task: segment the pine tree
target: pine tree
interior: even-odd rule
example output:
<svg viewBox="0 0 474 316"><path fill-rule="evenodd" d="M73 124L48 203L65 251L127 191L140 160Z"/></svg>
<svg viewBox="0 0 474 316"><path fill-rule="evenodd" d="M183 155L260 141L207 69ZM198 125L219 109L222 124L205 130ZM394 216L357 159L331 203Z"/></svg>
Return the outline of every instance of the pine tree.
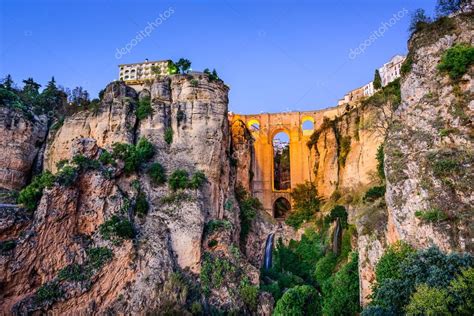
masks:
<svg viewBox="0 0 474 316"><path fill-rule="evenodd" d="M380 74L378 69L376 69L375 72L374 76L373 85L375 89L380 89L382 86L382 82Z"/></svg>

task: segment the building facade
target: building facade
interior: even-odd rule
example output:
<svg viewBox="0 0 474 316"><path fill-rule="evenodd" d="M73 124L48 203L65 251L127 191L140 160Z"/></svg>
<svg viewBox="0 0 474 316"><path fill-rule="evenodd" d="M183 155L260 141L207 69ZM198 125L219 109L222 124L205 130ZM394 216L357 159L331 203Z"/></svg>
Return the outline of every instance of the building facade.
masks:
<svg viewBox="0 0 474 316"><path fill-rule="evenodd" d="M381 67L380 66L379 71L382 81L382 86L385 86L396 79L400 77L400 73L401 67L406 58L406 56L399 55L395 55L390 61L386 63Z"/></svg>
<svg viewBox="0 0 474 316"><path fill-rule="evenodd" d="M168 70L168 60L154 61L150 61L149 62L147 58L144 62L140 63L127 64L123 64L119 65L119 80L124 81L129 85L140 84L147 80L151 80L155 78L156 74L152 71L152 67L156 67L160 70L161 74L167 74Z"/></svg>

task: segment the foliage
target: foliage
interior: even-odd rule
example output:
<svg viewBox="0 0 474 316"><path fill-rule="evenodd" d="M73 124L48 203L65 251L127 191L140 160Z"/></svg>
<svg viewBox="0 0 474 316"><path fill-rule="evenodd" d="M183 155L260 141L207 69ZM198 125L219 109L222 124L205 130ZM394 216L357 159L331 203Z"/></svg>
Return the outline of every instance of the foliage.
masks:
<svg viewBox="0 0 474 316"><path fill-rule="evenodd" d="M339 152L338 161L340 166L345 166L345 163L350 150L351 141L351 137L349 136L344 136L340 139L339 146Z"/></svg>
<svg viewBox="0 0 474 316"><path fill-rule="evenodd" d="M171 127L167 127L165 130L164 135L164 139L167 144L171 144L173 140L173 129Z"/></svg>
<svg viewBox="0 0 474 316"><path fill-rule="evenodd" d="M377 173L380 179L383 180L385 179L384 164L384 143L380 144L377 150L376 156L377 164Z"/></svg>
<svg viewBox="0 0 474 316"><path fill-rule="evenodd" d="M445 288L449 286L451 281L465 268L474 267L474 258L469 254L459 254L455 253L447 254L442 253L438 248L432 247L414 252L405 246L398 249L388 249L392 252L385 260L383 256L380 262L384 265L380 268L376 267L377 282L372 295L372 307L363 313L365 315L373 315L376 310L386 313L393 313L398 314L402 313L410 302L410 298L413 294L418 286L422 284L432 287L441 288Z"/></svg>
<svg viewBox="0 0 474 316"><path fill-rule="evenodd" d="M165 183L166 181L166 176L164 167L160 164L160 163L156 162L152 164L151 164L148 170L148 174L150 177L152 183L156 185L160 185Z"/></svg>
<svg viewBox="0 0 474 316"><path fill-rule="evenodd" d="M103 150L100 155L98 161L104 165L114 165L116 164L115 159L114 159L112 154L106 150Z"/></svg>
<svg viewBox="0 0 474 316"><path fill-rule="evenodd" d="M409 54L402 64L400 70L401 75L405 75L409 73L411 71L413 63L413 59Z"/></svg>
<svg viewBox="0 0 474 316"><path fill-rule="evenodd" d="M320 298L314 288L308 285L302 285L300 286L296 286L286 291L284 295L279 299L276 305L273 315L276 316L282 315L281 316L291 315L294 316L302 315L315 315L319 314L320 310Z"/></svg>
<svg viewBox="0 0 474 316"><path fill-rule="evenodd" d="M220 80L219 76L218 75L216 70L214 68L212 72L207 68L203 71L208 77L210 82Z"/></svg>
<svg viewBox="0 0 474 316"><path fill-rule="evenodd" d="M135 212L139 217L143 217L147 215L145 214L148 214L149 206L145 193L142 191L140 191L137 196L135 204Z"/></svg>
<svg viewBox="0 0 474 316"><path fill-rule="evenodd" d="M345 207L341 205L335 205L328 216L325 216L324 220L327 224L328 223L335 221L338 217L340 219L342 228L347 228L348 224L347 221L348 215Z"/></svg>
<svg viewBox="0 0 474 316"><path fill-rule="evenodd" d="M229 279L237 273L237 267L231 263L228 259L225 258L215 257L209 254L205 254L201 269L200 277L201 283L203 289L205 294L208 294L211 289L218 289L223 286L226 279Z"/></svg>
<svg viewBox="0 0 474 316"><path fill-rule="evenodd" d="M136 115L138 119L138 120L142 120L146 118L151 115L153 110L152 109L150 98L151 97L145 97L141 99L140 99L138 103L138 105L136 109Z"/></svg>
<svg viewBox="0 0 474 316"><path fill-rule="evenodd" d="M53 281L54 282L50 282L43 285L36 291L35 296L35 300L37 303L41 303L47 301L53 301L53 302L60 298L62 296L62 292L60 288L59 287L58 283Z"/></svg>
<svg viewBox="0 0 474 316"><path fill-rule="evenodd" d="M191 62L187 59L181 58L175 64L178 69L182 74L187 73L191 66Z"/></svg>
<svg viewBox="0 0 474 316"><path fill-rule="evenodd" d="M376 278L376 282L381 283L388 279L397 279L401 278L400 263L410 255L414 253L414 249L409 245L405 243L400 241L391 245L387 248L382 256L379 260L376 266L375 272Z"/></svg>
<svg viewBox="0 0 474 316"><path fill-rule="evenodd" d="M176 74L180 71L179 70L176 64L170 60L168 62L167 69L168 75L171 75Z"/></svg>
<svg viewBox="0 0 474 316"><path fill-rule="evenodd" d="M173 191L175 191L179 189L184 189L188 187L189 183L189 176L188 172L182 169L176 169L170 176L168 180L168 183L170 187Z"/></svg>
<svg viewBox="0 0 474 316"><path fill-rule="evenodd" d="M380 89L382 86L382 80L378 69L376 69L375 72L373 82L374 89Z"/></svg>
<svg viewBox="0 0 474 316"><path fill-rule="evenodd" d="M357 253L353 253L349 263L344 266L335 274L330 283L330 286L323 287L323 308L322 310L324 315L352 315L356 314L360 311L359 296L359 286L358 263L358 257Z"/></svg>
<svg viewBox="0 0 474 316"><path fill-rule="evenodd" d="M3 254L8 252L12 250L16 247L16 241L14 240L6 240L4 241L0 241L0 254Z"/></svg>
<svg viewBox="0 0 474 316"><path fill-rule="evenodd" d="M198 189L206 182L206 178L204 173L201 171L196 171L192 176L188 184L188 187L191 189Z"/></svg>
<svg viewBox="0 0 474 316"><path fill-rule="evenodd" d="M132 239L134 236L134 232L133 227L130 221L124 218L120 217L114 214L110 219L106 221L99 226L99 231L102 237L106 240L110 240L115 242L120 243L122 239Z"/></svg>
<svg viewBox="0 0 474 316"><path fill-rule="evenodd" d="M46 171L41 174L34 177L31 183L19 192L19 195L17 201L18 203L23 205L23 207L29 211L34 211L41 198L44 188L50 188L54 185L55 177L48 171Z"/></svg>
<svg viewBox="0 0 474 316"><path fill-rule="evenodd" d="M324 287L324 286L328 281L334 272L337 262L337 256L332 252L328 252L326 255L317 262L314 272L314 277L320 287Z"/></svg>
<svg viewBox="0 0 474 316"><path fill-rule="evenodd" d="M474 64L474 47L470 45L464 44L456 44L456 45L448 49L443 55L440 62L437 67L439 71L448 73L452 80L456 80L462 77L467 71L472 64Z"/></svg>
<svg viewBox="0 0 474 316"><path fill-rule="evenodd" d="M248 281L249 280L245 280L241 282L239 289L239 293L240 297L248 308L251 310L256 310L258 303L258 287L250 284Z"/></svg>
<svg viewBox="0 0 474 316"><path fill-rule="evenodd" d="M303 184L298 184L293 190L291 196L293 201L294 211L290 214L286 220L287 224L295 228L299 228L303 222L308 221L313 218L313 216L318 210L319 212L320 201L317 196L317 189L315 184L308 181Z"/></svg>
<svg viewBox="0 0 474 316"><path fill-rule="evenodd" d="M192 79L190 82L191 86L195 88L196 87L198 87L199 83L200 82L196 79Z"/></svg>
<svg viewBox="0 0 474 316"><path fill-rule="evenodd" d="M409 27L409 31L412 33L419 30L425 25L430 23L431 19L428 17L423 9L417 9L412 15Z"/></svg>
<svg viewBox="0 0 474 316"><path fill-rule="evenodd" d="M78 282L81 281L88 279L91 276L84 270L83 266L75 263L76 264L71 264L65 267L59 271L58 275L58 279L61 280L66 280Z"/></svg>
<svg viewBox="0 0 474 316"><path fill-rule="evenodd" d="M252 221L256 216L258 211L262 210L263 206L260 201L256 198L251 196L249 192L247 192L243 186L240 184L235 187L235 194L239 207L240 211L239 216L241 229L240 232L240 241L241 245L245 245L246 240L251 227Z"/></svg>
<svg viewBox="0 0 474 316"><path fill-rule="evenodd" d="M474 268L470 267L472 268L463 269L460 274L458 274L457 278L451 281L449 287L449 291L451 295L452 299L453 307L450 309L455 313L462 315L473 315L474 313Z"/></svg>
<svg viewBox="0 0 474 316"><path fill-rule="evenodd" d="M75 181L78 175L78 168L75 167L70 165L64 165L59 171L56 175L55 178L57 183L64 186L71 186Z"/></svg>
<svg viewBox="0 0 474 316"><path fill-rule="evenodd" d="M232 229L232 224L227 220L226 220L213 219L206 223L205 227L204 231L205 229L206 234L211 234L214 232L222 229L227 230Z"/></svg>
<svg viewBox="0 0 474 316"><path fill-rule="evenodd" d="M410 315L450 315L448 308L450 302L450 298L447 289L432 288L425 284L420 284L412 295L410 299L410 303L406 307L406 312Z"/></svg>
<svg viewBox="0 0 474 316"><path fill-rule="evenodd" d="M162 197L161 199L161 203L170 205L174 205L178 204L183 201L188 200L190 200L190 196L185 192L181 191L176 191L178 192L172 192L166 196Z"/></svg>
<svg viewBox="0 0 474 316"><path fill-rule="evenodd" d="M114 143L112 146L112 154L115 159L121 159L124 163L124 169L125 173L129 174L139 169L141 165L152 158L154 154L154 149L152 144L145 138L140 138L136 145L123 143Z"/></svg>
<svg viewBox="0 0 474 316"><path fill-rule="evenodd" d="M419 210L415 212L415 216L420 219L427 222L439 222L447 219L448 218L446 214L441 210L437 208L431 208L433 209L423 210Z"/></svg>
<svg viewBox="0 0 474 316"><path fill-rule="evenodd" d="M208 241L208 244L207 244L209 248L212 248L218 245L218 241L214 239L212 239Z"/></svg>
<svg viewBox="0 0 474 316"><path fill-rule="evenodd" d="M112 250L106 247L97 247L93 248L88 248L86 251L88 258L87 264L93 269L100 269L102 266L113 258L113 254Z"/></svg>
<svg viewBox="0 0 474 316"><path fill-rule="evenodd" d="M78 166L80 170L96 170L100 168L100 161L88 158L83 155L75 155L72 160L72 162Z"/></svg>
<svg viewBox="0 0 474 316"><path fill-rule="evenodd" d="M368 189L364 196L363 200L366 202L371 202L375 200L384 196L385 194L386 189L385 185L381 185L383 186L375 186Z"/></svg>

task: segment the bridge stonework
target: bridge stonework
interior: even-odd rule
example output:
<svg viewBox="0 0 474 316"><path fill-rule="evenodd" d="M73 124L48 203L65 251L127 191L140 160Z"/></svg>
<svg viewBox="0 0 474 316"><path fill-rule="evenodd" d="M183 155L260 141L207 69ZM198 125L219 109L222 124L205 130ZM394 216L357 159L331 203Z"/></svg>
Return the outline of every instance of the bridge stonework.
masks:
<svg viewBox="0 0 474 316"><path fill-rule="evenodd" d="M273 207L276 200L281 197L286 198L292 204L291 193L296 185L309 181L314 181L314 171L315 155L314 151L308 148L307 143L314 130L318 129L322 125L324 117L332 119L336 116L341 114L343 110L341 107L335 107L318 111L274 113L266 113L250 115L231 114L229 117L231 125L238 120L244 123L251 131L253 139L254 154L252 158L252 168L253 178L251 182L251 189L253 196L257 197L262 203L265 210L273 216ZM286 190L275 190L274 185L274 164L273 137L280 132L284 132L289 136L290 158L290 174L291 182L290 189ZM313 130L303 130L303 123L309 120L313 123ZM258 125L258 129L251 128L253 126Z"/></svg>

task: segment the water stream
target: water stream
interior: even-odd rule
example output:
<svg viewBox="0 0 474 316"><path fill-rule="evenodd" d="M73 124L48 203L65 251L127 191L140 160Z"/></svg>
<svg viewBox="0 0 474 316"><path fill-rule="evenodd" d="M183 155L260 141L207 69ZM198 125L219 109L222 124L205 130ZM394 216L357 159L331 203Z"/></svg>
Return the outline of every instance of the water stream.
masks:
<svg viewBox="0 0 474 316"><path fill-rule="evenodd" d="M267 270L271 268L272 264L272 254L274 237L274 233L272 233L268 235L266 242L265 249L263 266L265 270Z"/></svg>

